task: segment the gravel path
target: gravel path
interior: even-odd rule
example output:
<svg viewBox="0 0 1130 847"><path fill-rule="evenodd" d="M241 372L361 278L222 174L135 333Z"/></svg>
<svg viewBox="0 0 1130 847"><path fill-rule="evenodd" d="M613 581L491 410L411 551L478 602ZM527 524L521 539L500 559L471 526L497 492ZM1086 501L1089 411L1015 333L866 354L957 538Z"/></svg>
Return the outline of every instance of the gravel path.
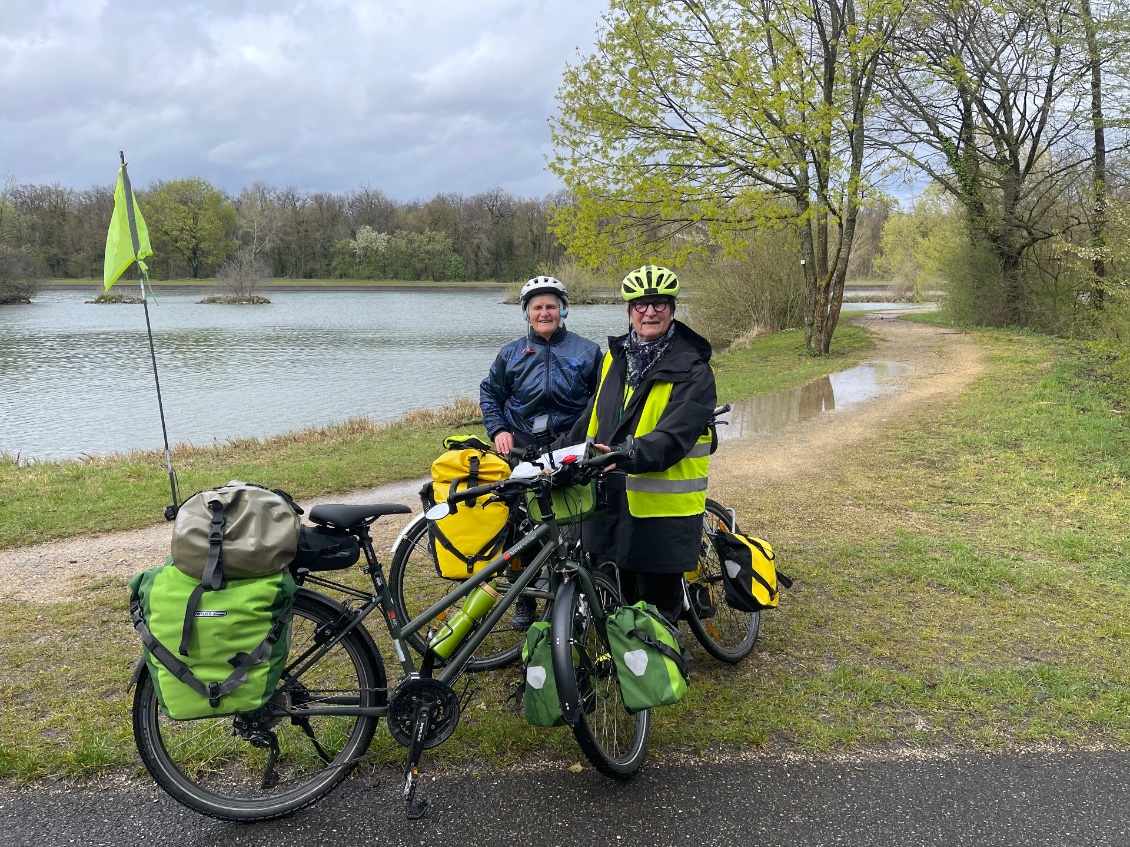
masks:
<svg viewBox="0 0 1130 847"><path fill-rule="evenodd" d="M965 333L898 320L896 313L886 312L855 319L879 335L879 345L872 360L908 365L908 373L883 378L897 389L876 399L771 432L724 441L711 466L711 496L728 502L741 497L741 492L772 485L779 493L809 484L813 471L826 470L839 448L870 438L889 420L944 403L960 392L982 370L981 351ZM171 524L162 523L140 529L0 550L0 597L36 602L75 594L84 584L106 577L128 578L139 571L163 562L171 542ZM320 502L360 503L373 502L403 502L418 510L418 493L422 479L301 503L308 508ZM409 516L383 517L373 528L377 547L388 549Z"/></svg>

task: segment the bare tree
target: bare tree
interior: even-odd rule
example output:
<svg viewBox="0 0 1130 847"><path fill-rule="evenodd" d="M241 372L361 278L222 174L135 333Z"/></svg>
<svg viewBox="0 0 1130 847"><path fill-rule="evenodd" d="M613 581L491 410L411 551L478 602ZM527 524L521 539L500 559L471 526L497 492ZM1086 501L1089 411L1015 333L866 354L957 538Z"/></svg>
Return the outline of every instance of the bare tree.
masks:
<svg viewBox="0 0 1130 847"><path fill-rule="evenodd" d="M215 276L216 285L224 289L233 297L241 301L256 302L256 290L260 283L268 277L269 272L265 263L251 252L250 248L245 246L219 268Z"/></svg>
<svg viewBox="0 0 1130 847"><path fill-rule="evenodd" d="M1085 50L1076 50L1080 9L1076 1L1001 0L995 3L952 3L947 0L919 0L888 57L892 58L885 100L888 121L886 138L890 149L924 172L963 205L973 241L989 247L1000 265L1000 314L984 316L987 320L1023 326L1030 315L1023 282L1023 262L1029 249L1083 224L1082 209L1070 201L1069 192L1094 161L1096 148L1083 140L1094 109L1085 107L1085 92L1100 93L1092 85L1093 60Z"/></svg>
<svg viewBox="0 0 1130 847"><path fill-rule="evenodd" d="M253 257L257 257L271 246L281 226L281 222L275 189L262 182L256 181L249 187L243 189L235 202L238 232Z"/></svg>
<svg viewBox="0 0 1130 847"><path fill-rule="evenodd" d="M35 294L46 275L42 268L31 253L25 250L7 247L0 247L0 304L29 303Z"/></svg>

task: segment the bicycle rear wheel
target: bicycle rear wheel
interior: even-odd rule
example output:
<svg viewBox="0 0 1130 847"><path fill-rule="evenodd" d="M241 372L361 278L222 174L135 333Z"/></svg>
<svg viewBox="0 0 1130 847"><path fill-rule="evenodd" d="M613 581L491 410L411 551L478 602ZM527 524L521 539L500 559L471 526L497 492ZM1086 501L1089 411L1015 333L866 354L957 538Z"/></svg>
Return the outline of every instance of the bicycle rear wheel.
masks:
<svg viewBox="0 0 1130 847"><path fill-rule="evenodd" d="M686 614L687 623L699 642L710 655L722 662L734 664L745 658L754 648L759 631L760 612L744 612L733 608L725 601L722 580L722 566L714 540L719 531L730 531L731 514L719 503L707 498L697 573L692 577L686 577L690 606Z"/></svg>
<svg viewBox="0 0 1130 847"><path fill-rule="evenodd" d="M397 545L390 565L388 581L394 604L403 620L411 620L448 594L456 585L455 581L443 578L439 575L430 550L427 521L420 517L411 524ZM508 618L504 618L487 636L467 665L468 670L477 671L495 669L509 665L519 658L526 631L513 629ZM546 620L551 603L547 600L531 598L535 604L534 620ZM417 651L423 654L426 648L426 633L416 632L407 639ZM436 623L442 622L451 609L437 617ZM502 591L507 587L504 583L498 586Z"/></svg>
<svg viewBox="0 0 1130 847"><path fill-rule="evenodd" d="M144 765L161 788L184 805L215 818L236 821L254 821L280 817L315 802L339 784L348 775L367 748L377 725L377 718L362 716L301 716L301 706L327 704L378 707L387 703L386 677L380 656L369 634L360 627L345 637L276 698L291 705L289 716L271 715L270 706L253 713L188 721L172 721L162 713L149 672L142 672L135 692L132 717L136 744ZM303 654L324 642L339 628L345 610L329 598L301 589L294 603L287 674ZM269 767L271 735L277 742L277 761Z"/></svg>
<svg viewBox="0 0 1130 847"><path fill-rule="evenodd" d="M646 756L650 730L650 710L630 714L624 705L610 649L602 625L577 579L570 579L563 585L554 608L552 621L554 674L562 701L579 702L582 707L572 730L583 753L598 771L611 778L626 782L638 772ZM602 616L614 610L619 601L615 583L602 574L592 573Z"/></svg>

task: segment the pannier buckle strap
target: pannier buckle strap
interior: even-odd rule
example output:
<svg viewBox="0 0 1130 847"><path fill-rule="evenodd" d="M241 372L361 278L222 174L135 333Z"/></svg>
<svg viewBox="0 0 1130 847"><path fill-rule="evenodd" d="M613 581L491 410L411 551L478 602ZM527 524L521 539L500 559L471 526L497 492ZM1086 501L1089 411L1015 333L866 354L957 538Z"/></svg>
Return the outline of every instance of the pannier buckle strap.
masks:
<svg viewBox="0 0 1130 847"><path fill-rule="evenodd" d="M218 545L222 543L223 531L225 520L222 502L218 500L209 501L209 506L212 511L212 519L210 524L209 539L209 545Z"/></svg>

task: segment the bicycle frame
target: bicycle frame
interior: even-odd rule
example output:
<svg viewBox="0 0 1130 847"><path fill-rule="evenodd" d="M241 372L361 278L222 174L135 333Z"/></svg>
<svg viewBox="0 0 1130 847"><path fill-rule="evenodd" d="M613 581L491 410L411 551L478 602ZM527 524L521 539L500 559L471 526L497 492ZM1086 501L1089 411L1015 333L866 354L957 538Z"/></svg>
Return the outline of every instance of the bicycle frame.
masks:
<svg viewBox="0 0 1130 847"><path fill-rule="evenodd" d="M454 654L433 678L450 685L461 675L467 662L512 605L536 577L544 563L554 559L565 568L567 550L556 521L547 521L538 526L430 607L407 621L399 621L384 575L382 565L376 556L366 527L360 539L366 556L366 571L370 576L376 594L367 593L310 573L302 580L367 601L351 615L350 623L328 642L300 657L288 669L286 677L300 676L368 617L376 608L380 608L403 674L408 677L419 673L406 637L424 630L435 622L438 615L463 600L478 586L501 575L509 567L511 558L542 542L542 549L522 570L494 607L459 646ZM363 715L382 717L388 713L388 706L368 708L332 705L303 706L302 713L306 715ZM595 590L586 569L574 567L568 570L580 575L586 594L595 597ZM550 568L550 592L556 592L561 580L559 570ZM543 543L554 538L559 539L551 543Z"/></svg>

